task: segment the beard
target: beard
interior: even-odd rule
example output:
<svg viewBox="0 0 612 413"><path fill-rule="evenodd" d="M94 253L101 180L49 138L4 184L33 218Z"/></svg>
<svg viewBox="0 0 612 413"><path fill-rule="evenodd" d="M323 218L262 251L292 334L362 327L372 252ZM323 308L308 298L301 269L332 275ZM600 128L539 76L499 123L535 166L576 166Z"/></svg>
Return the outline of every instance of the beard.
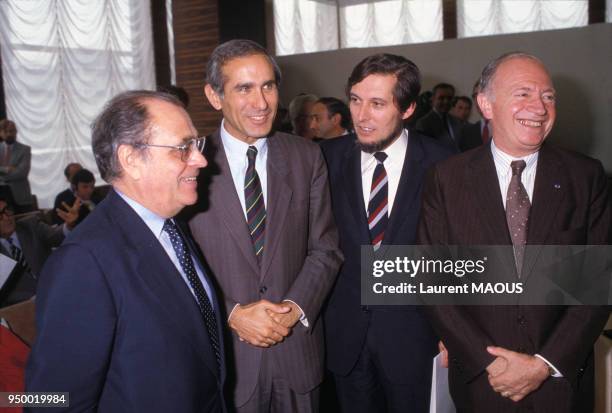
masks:
<svg viewBox="0 0 612 413"><path fill-rule="evenodd" d="M399 137L402 132L403 128L403 122L399 121L397 124L392 133L386 137L378 141L370 143L365 143L361 142L357 138L357 145L360 149L362 151L366 153L373 153L382 151L388 147Z"/></svg>

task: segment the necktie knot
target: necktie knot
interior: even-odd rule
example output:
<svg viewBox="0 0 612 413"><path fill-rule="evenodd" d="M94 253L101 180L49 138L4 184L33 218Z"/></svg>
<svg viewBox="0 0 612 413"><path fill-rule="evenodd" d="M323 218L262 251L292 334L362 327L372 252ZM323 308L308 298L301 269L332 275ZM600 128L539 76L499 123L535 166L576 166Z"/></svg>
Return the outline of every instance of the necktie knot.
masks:
<svg viewBox="0 0 612 413"><path fill-rule="evenodd" d="M511 166L513 176L519 176L520 179L520 177L523 171L526 166L526 162L523 160L519 160L517 161L512 161L510 166Z"/></svg>
<svg viewBox="0 0 612 413"><path fill-rule="evenodd" d="M374 155L374 156L379 164L382 164L387 159L388 155L384 152L376 152Z"/></svg>
<svg viewBox="0 0 612 413"><path fill-rule="evenodd" d="M166 219L165 221L162 229L169 235L172 241L175 241L171 238L178 236L178 232L176 226L171 219Z"/></svg>
<svg viewBox="0 0 612 413"><path fill-rule="evenodd" d="M249 146L247 152L247 158L249 162L249 164L253 163L254 164L258 151L256 147L254 146Z"/></svg>

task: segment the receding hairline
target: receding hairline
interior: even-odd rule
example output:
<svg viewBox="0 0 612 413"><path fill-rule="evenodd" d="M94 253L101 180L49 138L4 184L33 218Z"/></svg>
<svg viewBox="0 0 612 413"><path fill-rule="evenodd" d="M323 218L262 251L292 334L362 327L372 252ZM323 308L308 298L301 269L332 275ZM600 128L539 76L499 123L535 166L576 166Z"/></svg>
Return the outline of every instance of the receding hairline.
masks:
<svg viewBox="0 0 612 413"><path fill-rule="evenodd" d="M491 93L493 85L496 81L499 70L505 65L513 61L519 60L532 62L539 66L546 74L551 81L552 86L552 78L548 70L541 59L531 54L523 52L513 52L501 56L488 64L487 68L495 61L495 66L493 69L488 82L483 91L482 84L480 86L480 93Z"/></svg>

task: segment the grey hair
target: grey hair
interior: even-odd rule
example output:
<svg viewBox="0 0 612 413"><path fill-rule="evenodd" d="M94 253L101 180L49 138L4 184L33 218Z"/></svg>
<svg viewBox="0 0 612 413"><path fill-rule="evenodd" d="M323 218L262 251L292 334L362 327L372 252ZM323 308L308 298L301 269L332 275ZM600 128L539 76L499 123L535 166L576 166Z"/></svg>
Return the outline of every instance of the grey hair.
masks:
<svg viewBox="0 0 612 413"><path fill-rule="evenodd" d="M492 81L500 65L508 60L520 58L523 59L529 59L535 61L544 66L542 61L534 55L525 52L517 51L506 53L496 58L487 64L484 68L479 79L477 88L478 92L483 93L490 94Z"/></svg>
<svg viewBox="0 0 612 413"><path fill-rule="evenodd" d="M217 95L223 97L224 86L227 79L223 75L223 66L233 59L238 58L256 55L261 55L267 58L273 69L277 86L279 86L281 81L281 71L275 59L260 45L254 41L243 39L234 39L221 44L215 48L208 61L206 67L206 75L205 82L210 85Z"/></svg>
<svg viewBox="0 0 612 413"><path fill-rule="evenodd" d="M175 105L181 108L185 106L175 97L167 93L142 90L124 92L111 99L105 106L103 110L92 123L92 147L97 166L103 179L110 183L123 174L117 154L118 149L120 145L126 145L137 146L148 142L151 135L151 121L149 112L146 104L147 100L161 100ZM147 148L138 148L144 155Z"/></svg>
<svg viewBox="0 0 612 413"><path fill-rule="evenodd" d="M294 127L296 127L294 123L301 114L303 106L307 103L314 103L319 99L317 95L311 94L300 94L293 98L290 103L288 109L290 119Z"/></svg>

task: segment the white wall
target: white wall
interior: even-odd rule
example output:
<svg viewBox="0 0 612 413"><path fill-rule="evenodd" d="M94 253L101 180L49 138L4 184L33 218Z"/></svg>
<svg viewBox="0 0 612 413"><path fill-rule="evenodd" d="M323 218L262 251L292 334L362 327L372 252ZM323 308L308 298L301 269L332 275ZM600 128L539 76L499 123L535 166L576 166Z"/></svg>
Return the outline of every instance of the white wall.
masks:
<svg viewBox="0 0 612 413"><path fill-rule="evenodd" d="M612 23L605 23L574 29L451 40L423 44L361 49L345 49L334 51L279 57L277 59L283 72L283 83L281 87L281 100L286 106L293 96L301 92L310 92L322 96L333 96L344 98L344 86L353 67L363 58L371 54L385 52L404 55L415 62L423 73L423 88L426 89L441 81L452 83L457 87L457 93L470 96L473 85L485 64L492 59L506 52L520 50L532 53L541 58L550 70L557 91L558 117L550 139L562 146L579 151L599 159L603 162L608 174L612 174L612 64Z"/></svg>

